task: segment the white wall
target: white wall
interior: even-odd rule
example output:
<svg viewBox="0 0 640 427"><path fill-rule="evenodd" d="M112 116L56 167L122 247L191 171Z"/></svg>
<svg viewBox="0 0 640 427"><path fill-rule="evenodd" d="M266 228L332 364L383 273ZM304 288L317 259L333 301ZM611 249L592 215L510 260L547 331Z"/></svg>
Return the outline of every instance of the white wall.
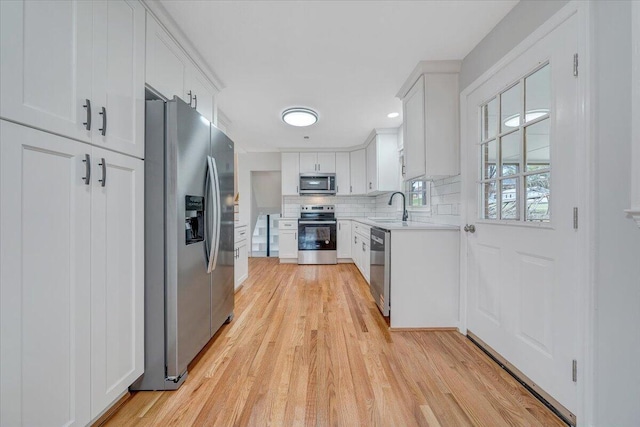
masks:
<svg viewBox="0 0 640 427"><path fill-rule="evenodd" d="M597 344L595 358L595 426L640 426L640 371L638 367L640 360L640 231L632 220L624 215L623 210L630 206L631 165L629 160L631 156L631 4L627 1L598 1L593 3L594 33L594 78L597 89L594 98L596 184L596 228L595 232L596 268L595 298L596 312L595 339Z"/></svg>
<svg viewBox="0 0 640 427"><path fill-rule="evenodd" d="M640 231L623 211L630 206L631 157L631 21L631 3L627 1L599 1L590 1L592 26L591 33L593 62L591 69L596 90L592 94L595 151L594 156L594 203L592 215L596 218L593 241L595 277L594 283L595 313L594 338L594 401L587 403L587 409L593 412L592 426L640 427L640 372L637 368L640 357L640 241ZM567 3L565 0L554 2L521 1L463 61L460 77L460 88L465 88L546 20Z"/></svg>
<svg viewBox="0 0 640 427"><path fill-rule="evenodd" d="M238 153L238 180L239 208L238 223L244 225L249 225L251 221L251 202L252 198L251 181L251 173L257 171L281 171L281 156L279 152L253 153ZM252 247L249 241L249 247ZM250 237L252 233L249 233Z"/></svg>

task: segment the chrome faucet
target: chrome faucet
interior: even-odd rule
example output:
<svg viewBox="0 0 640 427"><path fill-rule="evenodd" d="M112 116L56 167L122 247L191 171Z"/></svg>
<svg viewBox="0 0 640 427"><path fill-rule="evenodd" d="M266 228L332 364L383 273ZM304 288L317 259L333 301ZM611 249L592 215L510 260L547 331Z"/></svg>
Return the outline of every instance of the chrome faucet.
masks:
<svg viewBox="0 0 640 427"><path fill-rule="evenodd" d="M392 202L394 195L398 194L402 195L403 203L403 212L402 221L404 222L408 221L408 212L406 209L406 201L404 193L399 191L392 193L392 194L389 200L388 205L392 206Z"/></svg>

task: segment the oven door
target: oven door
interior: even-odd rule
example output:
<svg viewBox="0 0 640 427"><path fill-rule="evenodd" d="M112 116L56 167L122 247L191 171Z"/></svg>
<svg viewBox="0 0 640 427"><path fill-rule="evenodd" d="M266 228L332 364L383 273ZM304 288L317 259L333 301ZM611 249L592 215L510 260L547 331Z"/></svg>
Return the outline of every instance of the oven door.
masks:
<svg viewBox="0 0 640 427"><path fill-rule="evenodd" d="M335 251L337 239L336 224L336 220L298 220L298 247L299 251L315 251L330 250Z"/></svg>

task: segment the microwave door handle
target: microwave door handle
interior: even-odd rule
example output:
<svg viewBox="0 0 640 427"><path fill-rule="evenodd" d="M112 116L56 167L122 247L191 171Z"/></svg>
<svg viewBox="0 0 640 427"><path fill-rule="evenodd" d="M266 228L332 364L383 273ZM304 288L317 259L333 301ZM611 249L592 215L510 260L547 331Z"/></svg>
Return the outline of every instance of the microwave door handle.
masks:
<svg viewBox="0 0 640 427"><path fill-rule="evenodd" d="M211 172L210 176L212 180L212 188L214 207L214 226L215 236L212 236L212 240L210 244L212 252L212 255L209 260L208 273L214 271L217 265L217 260L219 252L220 242L221 214L220 192L217 167L215 159L208 155L208 160Z"/></svg>

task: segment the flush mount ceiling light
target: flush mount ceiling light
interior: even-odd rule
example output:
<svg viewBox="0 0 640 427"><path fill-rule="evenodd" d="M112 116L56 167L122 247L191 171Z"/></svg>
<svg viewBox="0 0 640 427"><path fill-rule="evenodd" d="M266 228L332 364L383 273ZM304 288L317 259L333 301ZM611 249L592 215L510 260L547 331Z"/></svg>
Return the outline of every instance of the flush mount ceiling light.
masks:
<svg viewBox="0 0 640 427"><path fill-rule="evenodd" d="M285 110L282 114L282 120L286 123L293 126L300 127L309 126L317 122L318 116L316 112L310 109L301 107L296 107Z"/></svg>
<svg viewBox="0 0 640 427"><path fill-rule="evenodd" d="M526 112L525 118L526 118L525 122L529 122L545 115L549 113L549 109L533 109L535 110L530 110ZM518 127L520 124L520 117L519 113L514 115L506 118L503 124L507 127Z"/></svg>
<svg viewBox="0 0 640 427"><path fill-rule="evenodd" d="M395 118L399 117L400 114L397 112L392 112L387 115L388 118Z"/></svg>

